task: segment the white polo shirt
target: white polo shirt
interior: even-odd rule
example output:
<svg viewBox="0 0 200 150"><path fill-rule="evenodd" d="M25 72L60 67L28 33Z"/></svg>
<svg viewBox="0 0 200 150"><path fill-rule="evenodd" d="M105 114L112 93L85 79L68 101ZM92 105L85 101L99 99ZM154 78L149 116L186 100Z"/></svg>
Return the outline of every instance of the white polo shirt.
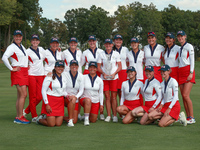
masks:
<svg viewBox="0 0 200 150"><path fill-rule="evenodd" d="M81 61L82 57L82 51L78 49L77 51L76 49L74 55L70 49L66 49L65 51L64 49L62 56L62 60L66 61L65 62L65 70L66 72L70 70L69 65L70 67L70 61L75 59L76 60L78 61L79 66L78 70L81 74L82 72L82 65L81 67L82 63Z"/></svg>
<svg viewBox="0 0 200 150"><path fill-rule="evenodd" d="M44 70L43 61L45 58L45 51L42 47L38 47L37 51L30 47L30 48L27 49L27 51L29 62L28 60L29 67L28 74L34 76L43 76L44 74Z"/></svg>
<svg viewBox="0 0 200 150"><path fill-rule="evenodd" d="M25 47L21 44L21 47L20 47L15 43L11 43L13 44L9 45L3 55L2 60L6 66L9 70L13 70L12 66L13 67L15 66L24 67L28 67L28 55L27 55ZM10 62L8 60L9 58ZM10 63L11 61L11 65Z"/></svg>
<svg viewBox="0 0 200 150"><path fill-rule="evenodd" d="M69 96L73 95L77 97L76 103L78 103L78 101L79 97L83 94L84 88L84 80L83 75L79 72L78 71L76 75L74 78L70 71L66 72L63 72L62 74L63 78L65 78L67 82L66 85L66 92L67 92Z"/></svg>
<svg viewBox="0 0 200 150"><path fill-rule="evenodd" d="M179 100L178 95L178 84L176 80L174 78L170 77L166 83L165 80L161 83L162 91L163 98L161 104L163 105L168 102L171 102L171 105L170 103L169 108L171 108L175 105L176 101L178 101Z"/></svg>
<svg viewBox="0 0 200 150"><path fill-rule="evenodd" d="M47 75L50 71L51 73L54 68L55 64L55 62L58 60L63 60L61 58L62 52L59 52L57 49L55 55L56 56L54 56L52 51L49 49L48 48L45 52L45 59L44 74Z"/></svg>
<svg viewBox="0 0 200 150"><path fill-rule="evenodd" d="M82 65L86 64L85 65L85 69L88 70L88 66L90 61L95 61L96 63L99 57L100 53L104 52L103 51L102 49L96 48L93 54L93 51L90 49L88 49L83 52L82 59Z"/></svg>
<svg viewBox="0 0 200 150"><path fill-rule="evenodd" d="M152 78L149 82L147 78L143 87L143 96L145 99L145 101L152 101L156 100L156 101L153 106L155 109L160 102L161 102L162 96L161 85L159 81L157 79L153 78Z"/></svg>
<svg viewBox="0 0 200 150"><path fill-rule="evenodd" d="M179 68L184 67L190 65L190 71L193 72L194 70L194 66L195 64L194 59L195 61L194 56L194 49L192 45L186 42L180 49L179 56Z"/></svg>
<svg viewBox="0 0 200 150"><path fill-rule="evenodd" d="M122 70L126 70L127 68L126 61L127 63L127 55L129 52L128 48L123 46L118 50L116 48L115 52L116 50L120 55L121 62L122 66Z"/></svg>
<svg viewBox="0 0 200 150"><path fill-rule="evenodd" d="M118 68L118 64L116 63L121 62L120 56L118 52L112 50L110 57L111 68L110 73L113 74ZM97 63L100 63L101 64L101 68L104 73L106 73L106 69L105 69L108 63L107 60L106 51L102 51L104 52L100 53L100 56ZM111 80L113 79L104 79L103 75L101 74L102 81L103 80ZM114 79L112 80L114 80L118 79L118 74L116 74Z"/></svg>
<svg viewBox="0 0 200 150"><path fill-rule="evenodd" d="M53 81L52 77L47 77L49 76L45 77L45 78L43 82L42 89L42 93L43 99L45 104L48 104L48 100L47 95L54 96L56 97L65 96L66 98L67 94L67 93L65 89L66 89L66 80L62 75L60 80L56 77Z"/></svg>
<svg viewBox="0 0 200 150"><path fill-rule="evenodd" d="M150 66L155 66L159 67L161 62L162 54L164 50L164 47L162 45L158 44L157 43L155 47L154 48L154 50L150 48L152 47L150 45L146 45L144 48L144 54L145 62L145 66L152 65Z"/></svg>
<svg viewBox="0 0 200 150"><path fill-rule="evenodd" d="M132 66L136 69L137 75L136 74L137 79L141 79L142 80L144 79L143 74L143 67L144 55L144 51L139 50L136 54L132 51L129 52L127 56L128 57L129 65L130 66Z"/></svg>
<svg viewBox="0 0 200 150"><path fill-rule="evenodd" d="M135 82L134 80L131 86L130 80L125 81L122 83L121 94L122 92L121 96L120 105L123 105L124 101L127 100L129 101L138 100L141 98L139 97L142 89L143 89L143 83L140 81L136 79Z"/></svg>
<svg viewBox="0 0 200 150"><path fill-rule="evenodd" d="M169 49L168 47L166 52L165 55L163 51L163 55L165 62L165 64L169 65L171 67L178 67L179 65L179 58L178 60L179 54L180 46L176 45L174 45Z"/></svg>
<svg viewBox="0 0 200 150"><path fill-rule="evenodd" d="M82 96L80 97L82 98L86 98L86 97L91 99L92 103L96 103L100 102L100 105L103 105L103 80L99 77L96 75L93 79L93 81L90 75L88 73L87 75L83 75L84 79L84 91Z"/></svg>

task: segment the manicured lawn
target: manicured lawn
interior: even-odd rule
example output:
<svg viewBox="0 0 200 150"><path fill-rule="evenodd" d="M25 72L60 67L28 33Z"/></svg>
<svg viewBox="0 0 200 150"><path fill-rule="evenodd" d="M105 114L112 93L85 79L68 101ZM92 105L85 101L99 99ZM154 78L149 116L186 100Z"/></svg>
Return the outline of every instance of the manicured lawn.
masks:
<svg viewBox="0 0 200 150"><path fill-rule="evenodd" d="M144 126L134 123L127 125L122 124L120 118L118 123L108 123L101 121L97 121L97 123L90 124L90 126L84 126L82 121L80 121L72 128L67 127L65 121L61 127L54 127L52 128L46 127L32 123L28 125L18 125L13 123L16 114L15 110L16 94L16 88L10 86L10 71L2 64L0 64L0 150L9 149L21 149L19 150L28 149L48 149L52 150L57 149L57 150L66 149L131 149L139 150L137 149L145 150L143 149L154 150L158 149L160 150L179 149L183 150L187 149L190 150L199 149L200 145L200 104L199 100L200 96L200 62L196 63L196 80L197 84L194 85L191 94L191 98L193 102L195 118L196 118L196 124L185 127L176 122L172 127L161 128L156 125L150 125ZM182 110L184 110L181 97L179 97ZM37 106L38 114L40 111L41 105ZM28 105L28 98L27 96L25 107ZM31 120L31 115L28 115L28 119Z"/></svg>

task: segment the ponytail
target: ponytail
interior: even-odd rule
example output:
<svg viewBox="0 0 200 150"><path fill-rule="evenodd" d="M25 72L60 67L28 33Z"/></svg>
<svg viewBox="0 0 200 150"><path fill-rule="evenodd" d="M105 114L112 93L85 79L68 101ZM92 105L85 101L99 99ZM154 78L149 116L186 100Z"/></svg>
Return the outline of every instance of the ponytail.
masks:
<svg viewBox="0 0 200 150"><path fill-rule="evenodd" d="M56 76L55 77L56 71L54 68L52 72L53 76L52 74L52 79L54 80Z"/></svg>

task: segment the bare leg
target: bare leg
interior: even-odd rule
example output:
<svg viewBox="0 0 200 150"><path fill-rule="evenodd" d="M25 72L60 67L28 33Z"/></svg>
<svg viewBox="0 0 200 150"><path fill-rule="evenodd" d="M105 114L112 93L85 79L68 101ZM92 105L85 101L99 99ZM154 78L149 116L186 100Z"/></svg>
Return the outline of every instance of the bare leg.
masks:
<svg viewBox="0 0 200 150"><path fill-rule="evenodd" d="M126 115L130 110L124 105L119 106L117 108L117 112L121 115Z"/></svg>
<svg viewBox="0 0 200 150"><path fill-rule="evenodd" d="M23 111L25 100L27 96L27 86L25 85L22 86L16 85L18 98L17 99L16 105L17 113L17 117L19 117L23 116Z"/></svg>
<svg viewBox="0 0 200 150"><path fill-rule="evenodd" d="M158 125L161 127L164 127L168 126L174 122L175 122L175 119L168 115L169 116L164 115L161 119Z"/></svg>
<svg viewBox="0 0 200 150"><path fill-rule="evenodd" d="M111 91L111 101L112 111L114 116L117 116L117 92L113 91Z"/></svg>
<svg viewBox="0 0 200 150"><path fill-rule="evenodd" d="M96 114L91 113L89 117L90 122L95 123L97 119L98 115Z"/></svg>
<svg viewBox="0 0 200 150"><path fill-rule="evenodd" d="M110 116L111 116L111 104L110 95L110 91L104 91L104 93L106 100L106 105L107 115Z"/></svg>
<svg viewBox="0 0 200 150"><path fill-rule="evenodd" d="M61 126L63 122L63 116L56 116L55 119L55 125L57 126Z"/></svg>
<svg viewBox="0 0 200 150"><path fill-rule="evenodd" d="M134 118L131 113L133 112L129 111L126 115L122 121L124 124L129 124L134 121Z"/></svg>
<svg viewBox="0 0 200 150"><path fill-rule="evenodd" d="M135 117L142 117L143 116L145 112L143 108L140 106L132 110L132 115Z"/></svg>

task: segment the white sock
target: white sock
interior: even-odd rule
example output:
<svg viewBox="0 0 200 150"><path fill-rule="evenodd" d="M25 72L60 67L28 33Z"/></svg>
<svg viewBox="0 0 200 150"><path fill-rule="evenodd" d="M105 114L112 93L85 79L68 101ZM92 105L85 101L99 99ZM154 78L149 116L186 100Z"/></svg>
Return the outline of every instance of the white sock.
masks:
<svg viewBox="0 0 200 150"><path fill-rule="evenodd" d="M85 119L85 120L89 120L89 113L84 113Z"/></svg>

